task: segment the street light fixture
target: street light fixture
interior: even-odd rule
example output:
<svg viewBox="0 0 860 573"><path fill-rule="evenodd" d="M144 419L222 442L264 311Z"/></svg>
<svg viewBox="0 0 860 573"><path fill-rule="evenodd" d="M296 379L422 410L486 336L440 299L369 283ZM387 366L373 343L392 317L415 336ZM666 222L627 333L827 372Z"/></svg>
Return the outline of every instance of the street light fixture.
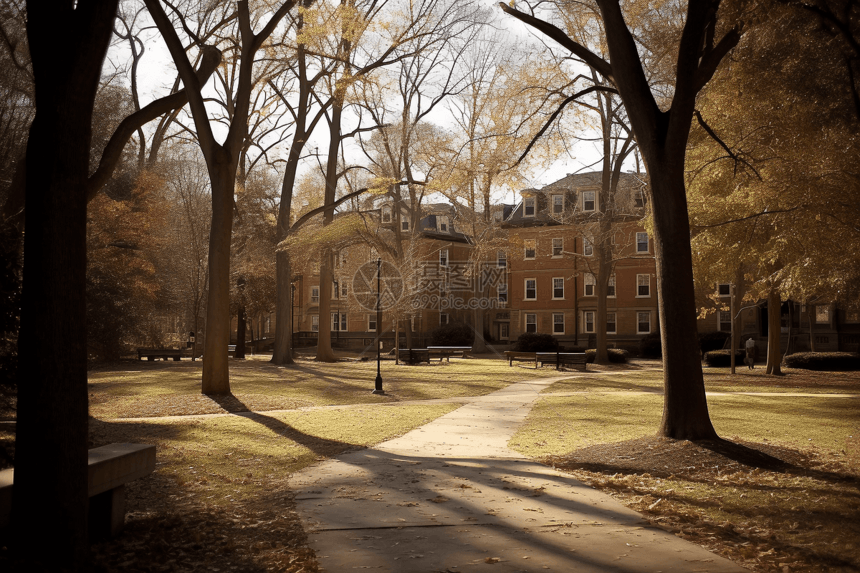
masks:
<svg viewBox="0 0 860 573"><path fill-rule="evenodd" d="M382 324L381 317L381 310L380 306L381 290L380 286L381 284L380 276L381 258L377 258L377 286L376 309L376 316L377 326L376 324L377 342L376 346L377 354L377 373L375 381L375 387L372 393L375 394L385 394L383 387L383 383L381 375L381 361L380 352L381 340L380 336Z"/></svg>

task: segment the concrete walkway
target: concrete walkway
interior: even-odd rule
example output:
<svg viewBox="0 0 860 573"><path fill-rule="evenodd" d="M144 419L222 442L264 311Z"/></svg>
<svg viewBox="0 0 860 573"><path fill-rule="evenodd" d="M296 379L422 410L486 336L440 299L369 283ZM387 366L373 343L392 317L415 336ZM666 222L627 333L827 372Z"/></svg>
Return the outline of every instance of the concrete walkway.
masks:
<svg viewBox="0 0 860 573"><path fill-rule="evenodd" d="M514 384L487 396L468 399L470 403L399 438L310 467L294 475L291 484L297 495L298 508L322 568L331 573L366 570L425 573L486 571L491 572L579 571L588 572L743 572L747 570L660 529L648 527L639 514L565 474L529 460L507 448L507 442L525 418L540 390L559 379L545 379Z"/></svg>

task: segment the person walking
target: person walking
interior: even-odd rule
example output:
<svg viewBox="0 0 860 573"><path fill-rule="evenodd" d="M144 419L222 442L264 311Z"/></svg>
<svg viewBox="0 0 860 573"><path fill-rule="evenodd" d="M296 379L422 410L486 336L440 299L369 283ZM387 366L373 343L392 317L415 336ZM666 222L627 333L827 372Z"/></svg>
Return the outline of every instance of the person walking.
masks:
<svg viewBox="0 0 860 573"><path fill-rule="evenodd" d="M748 365L748 369L754 369L754 363L756 351L756 344L755 339L751 337L746 340L745 346L746 356L745 361Z"/></svg>

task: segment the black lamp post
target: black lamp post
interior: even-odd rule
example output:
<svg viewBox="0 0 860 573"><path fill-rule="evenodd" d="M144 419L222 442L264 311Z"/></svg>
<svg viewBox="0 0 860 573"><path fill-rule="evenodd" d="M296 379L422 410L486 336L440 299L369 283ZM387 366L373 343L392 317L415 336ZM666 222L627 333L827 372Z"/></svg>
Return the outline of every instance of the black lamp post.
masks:
<svg viewBox="0 0 860 573"><path fill-rule="evenodd" d="M375 389L371 392L374 394L385 394L382 381L380 364L381 364L380 352L381 340L380 334L382 325L381 318L380 299L381 295L380 282L380 274L381 258L377 258L377 286L376 309L377 354L377 373L375 381Z"/></svg>

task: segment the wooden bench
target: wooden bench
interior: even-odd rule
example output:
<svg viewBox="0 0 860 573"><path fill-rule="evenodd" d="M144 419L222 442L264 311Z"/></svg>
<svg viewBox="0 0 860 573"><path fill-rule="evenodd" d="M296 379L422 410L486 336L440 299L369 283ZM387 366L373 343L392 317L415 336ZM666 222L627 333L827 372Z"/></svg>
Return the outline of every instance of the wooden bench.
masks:
<svg viewBox="0 0 860 573"><path fill-rule="evenodd" d="M154 471L156 454L154 445L123 443L116 443L88 450L88 483L90 536L95 539L115 536L122 530L125 518L125 484L136 479L148 475ZM9 526L14 478L14 468L0 471L0 528L4 529Z"/></svg>
<svg viewBox="0 0 860 573"><path fill-rule="evenodd" d="M536 352L530 352L505 351L505 358L509 360L509 366L513 367L512 366L513 361L534 362L537 368Z"/></svg>
<svg viewBox="0 0 860 573"><path fill-rule="evenodd" d="M427 349L399 349L399 360L407 364L418 364L422 362L430 363L430 351Z"/></svg>
<svg viewBox="0 0 860 573"><path fill-rule="evenodd" d="M458 356L465 359L472 350L472 346L428 346L427 349L429 352L431 358L439 358L440 362L444 358L448 363L451 356Z"/></svg>
<svg viewBox="0 0 860 573"><path fill-rule="evenodd" d="M548 352L537 352L536 355L536 364L542 366L546 364L555 364L557 370L563 367L569 366L577 370L587 371L587 353Z"/></svg>
<svg viewBox="0 0 860 573"><path fill-rule="evenodd" d="M142 348L137 348L138 360L143 360L144 356L150 361L159 358L165 361L171 358L175 361L179 361L184 356L192 356L190 349L164 349Z"/></svg>

